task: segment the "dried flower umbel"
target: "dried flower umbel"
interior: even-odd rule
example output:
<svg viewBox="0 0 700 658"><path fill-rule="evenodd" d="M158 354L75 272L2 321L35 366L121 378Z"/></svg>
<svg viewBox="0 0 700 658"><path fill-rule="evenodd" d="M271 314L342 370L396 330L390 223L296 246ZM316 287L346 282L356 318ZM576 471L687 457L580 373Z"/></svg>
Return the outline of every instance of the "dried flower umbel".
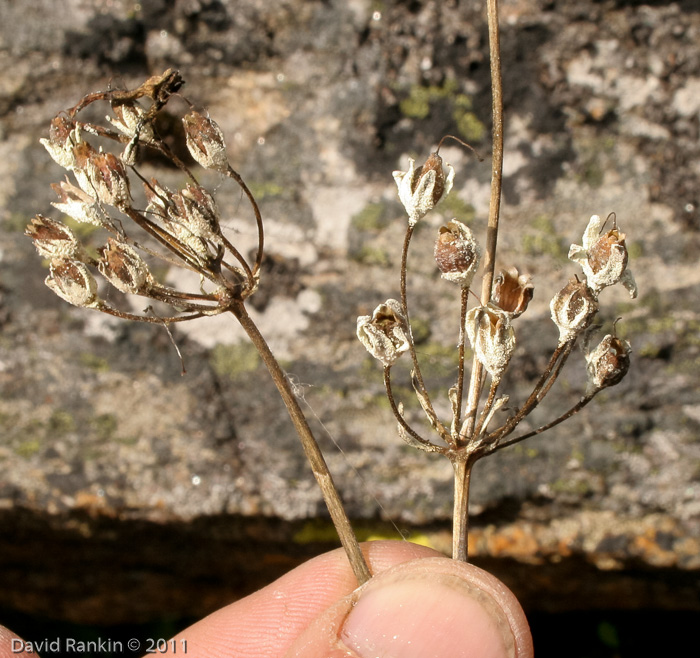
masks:
<svg viewBox="0 0 700 658"><path fill-rule="evenodd" d="M175 114L183 81L178 72L171 69L132 90L114 90L89 94L76 105L52 120L48 138L41 140L54 161L69 172L69 178L52 186L58 197L54 207L77 222L91 224L104 230L108 239L96 250L83 245L73 231L60 221L37 214L25 232L33 240L39 254L50 260L50 271L45 284L60 297L76 306L93 309L124 319L165 325L228 312L236 317L259 352L280 393L303 446L359 583L369 579L369 572L327 466L286 377L246 309L245 302L257 290L263 254L263 222L257 202L242 178L229 164L223 133L214 121L186 106L183 121L186 145L195 163L237 183L250 203L258 235L258 246L252 259L246 259L222 231L222 219L213 194L199 183L192 169L175 154L154 128L157 115L169 103L168 111ZM172 191L155 179L147 180L138 170L139 155L142 150L156 150L182 172L187 182L180 190ZM152 265L159 262L196 274L194 289L175 289L158 280ZM153 300L171 311L158 317L151 307L143 313L127 312L110 300L116 295L135 295ZM107 104L112 112L103 125L80 120L82 110L96 103ZM384 353L388 360L403 349L401 336L399 315ZM387 314L399 308L388 303Z"/></svg>
<svg viewBox="0 0 700 658"><path fill-rule="evenodd" d="M591 218L584 234L583 246L572 245L568 256L582 267L582 278L575 276L551 299L551 317L559 332L559 339L546 366L527 399L511 410L497 428L491 428L498 411L505 407L510 397L498 393L501 382L515 352L516 334L513 321L525 312L534 294L534 286L530 277L513 267L502 269L494 278L495 242L489 243L486 260L490 265L482 291L481 302L468 309L469 291L483 251L469 227L455 218L439 229L434 250L436 264L443 278L460 284L461 298L459 320L458 367L457 380L447 393L453 417L447 422L439 417L425 384L413 338L406 289L408 251L416 222L427 214L452 184L452 169L449 185L442 185L442 165L432 154L429 165L416 170L411 160L408 172L394 173L409 220L403 246L399 286L401 302L390 300L376 309L374 316L358 317L358 337L371 354L382 363L387 396L398 424L398 435L410 445L429 452L440 452L451 460L455 468L454 557L466 560L466 532L469 476L473 465L479 458L541 432L561 422L583 407L602 389L619 383L629 368L630 344L609 334L586 357L589 387L577 404L559 417L532 431L513 437L512 433L550 391L578 339L583 337L590 343L590 328L599 308L598 297L605 287L620 283L635 297L636 289L628 264L625 236L614 221L611 229L603 233L604 223L597 214ZM392 367L403 353L409 354L413 389L436 439L431 439L406 417L403 403L396 400L392 383ZM473 363L468 390L465 385L467 341L472 350ZM490 379L487 396L482 400L484 371Z"/></svg>
<svg viewBox="0 0 700 658"><path fill-rule="evenodd" d="M457 218L440 227L435 244L434 258L443 279L461 284L457 379L447 393L453 417L447 422L439 417L425 384L413 338L406 290L408 252L415 226L453 186L453 168L446 178L436 151L418 170L411 159L408 172L394 172L399 196L409 218L403 245L399 285L401 302L391 300L391 322L382 322L387 306L379 306L374 315L358 318L358 337L372 355L382 363L387 396L396 419L399 436L410 445L426 451L443 453L454 464L455 492L453 558L467 560L468 487L471 468L479 458L553 427L581 409L601 390L620 382L629 368L630 344L609 334L586 357L589 387L577 404L557 418L529 432L513 437L513 432L550 391L579 338L590 343L590 328L599 308L598 298L603 289L620 282L634 298L637 290L628 263L625 235L619 229L613 212L612 228L604 232L605 222L597 215L592 216L584 233L583 246L572 245L568 256L582 267L582 278L575 276L551 299L551 317L560 334L548 363L527 399L514 407L496 429L491 426L510 398L498 391L516 349L516 332L512 322L526 311L535 291L531 278L512 267L503 269L494 277L498 208L489 221L489 236L485 253L486 267L480 301L469 310L469 293L483 251L469 227ZM403 403L396 400L392 383L392 367L403 352L411 357L411 384L436 440L428 437L405 415ZM467 342L471 348L473 360L468 389L465 385ZM484 399L482 392L486 375L491 379Z"/></svg>

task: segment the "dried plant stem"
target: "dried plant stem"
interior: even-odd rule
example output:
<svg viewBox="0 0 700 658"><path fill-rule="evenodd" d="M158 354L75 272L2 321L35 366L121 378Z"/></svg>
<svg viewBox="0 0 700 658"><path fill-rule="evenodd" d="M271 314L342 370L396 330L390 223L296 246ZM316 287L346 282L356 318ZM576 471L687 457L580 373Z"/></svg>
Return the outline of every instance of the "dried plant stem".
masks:
<svg viewBox="0 0 700 658"><path fill-rule="evenodd" d="M492 167L491 192L484 264L485 271L482 282L481 304L485 306L490 301L493 283L499 223L502 182L503 154L503 112L502 79L500 55L500 40L498 18L498 0L487 0L487 14L490 52L490 64L492 88L492 150ZM467 561L468 493L471 462L467 459L463 464L455 462L455 511L453 521L453 559ZM479 402L483 384L483 366L474 357L467 402L464 431L460 432L461 441L469 441L474 432Z"/></svg>
<svg viewBox="0 0 700 658"><path fill-rule="evenodd" d="M232 305L231 310L257 349L277 388L301 441L304 451L321 490L333 522L359 585L369 580L371 576L370 572L343 506L341 499L321 451L284 373L259 330L248 314L243 303L239 302Z"/></svg>
<svg viewBox="0 0 700 658"><path fill-rule="evenodd" d="M548 430L566 420L575 414L588 404L599 391L598 388L583 397L570 409L554 420L534 430L495 445L492 451L513 445L519 442Z"/></svg>
<svg viewBox="0 0 700 658"><path fill-rule="evenodd" d="M572 339L557 347L553 353L548 364L527 400L517 412L500 428L486 437L486 444L496 443L498 448L503 447L511 443L501 443L502 439L511 433L517 426L539 403L550 389L567 360L576 340Z"/></svg>
<svg viewBox="0 0 700 658"><path fill-rule="evenodd" d="M473 460L467 455L462 454L462 458L453 461L454 478L453 536L452 559L460 561L468 562L468 524L469 516L468 512L469 484Z"/></svg>
<svg viewBox="0 0 700 658"><path fill-rule="evenodd" d="M252 269L254 274L258 273L262 262L264 250L264 230L262 216L256 200L253 194L237 171L229 165L227 175L237 183L248 199L253 210L256 222L258 237L258 244L254 264Z"/></svg>
<svg viewBox="0 0 700 658"><path fill-rule="evenodd" d="M400 291L402 311L408 328L408 337L409 351L413 365L413 378L415 387L424 402L426 407L426 411L435 422L435 427L440 436L446 440L449 434L439 420L435 412L422 376L415 348L415 345L411 328L407 299L407 261L409 246L414 230L414 225L409 225L404 238L400 271Z"/></svg>
<svg viewBox="0 0 700 658"><path fill-rule="evenodd" d="M485 305L490 301L494 275L500 211L504 143L503 126L503 113L502 80L500 54L500 41L498 19L498 0L487 0L487 7L490 53L490 63L492 87L492 143L493 141L491 192L488 224L487 228L485 258L484 265L485 271L482 283L481 304Z"/></svg>
<svg viewBox="0 0 700 658"><path fill-rule="evenodd" d="M500 379L492 379L488 397L485 403L473 434L473 440L478 441L481 434L487 429L484 425L493 407L496 398L496 394L500 383Z"/></svg>
<svg viewBox="0 0 700 658"><path fill-rule="evenodd" d="M459 445L459 429L461 425L461 414L464 389L464 385L465 367L464 369L466 335L465 326L469 294L469 287L464 286L461 288L460 311L460 325L458 355L458 374L456 396L457 405L456 406L453 425L453 439L456 445Z"/></svg>
<svg viewBox="0 0 700 658"><path fill-rule="evenodd" d="M413 439L422 446L426 451L435 452L443 452L443 448L437 446L421 436L411 428L404 418L398 407L393 394L391 383L391 366L385 366L384 371L384 380L387 397L394 415L401 428Z"/></svg>

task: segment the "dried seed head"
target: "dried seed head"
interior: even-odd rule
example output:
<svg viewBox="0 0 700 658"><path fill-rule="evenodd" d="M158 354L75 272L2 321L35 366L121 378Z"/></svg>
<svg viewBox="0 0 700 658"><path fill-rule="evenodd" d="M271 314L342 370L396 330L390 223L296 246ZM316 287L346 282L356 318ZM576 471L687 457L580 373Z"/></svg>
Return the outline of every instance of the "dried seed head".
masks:
<svg viewBox="0 0 700 658"><path fill-rule="evenodd" d="M193 158L203 167L225 172L228 168L228 159L226 153L226 147L223 134L218 125L211 119L193 110L182 119L186 137L186 145Z"/></svg>
<svg viewBox="0 0 700 658"><path fill-rule="evenodd" d="M93 168L89 170L93 185L98 199L102 202L120 209L127 208L131 201L128 176L124 164L118 157L111 153L98 153L92 160Z"/></svg>
<svg viewBox="0 0 700 658"><path fill-rule="evenodd" d="M414 225L442 199L452 189L454 178L454 169L448 164L449 173L446 177L442 165L442 158L436 153L432 153L423 165L416 170L414 159L409 158L409 167L408 172L394 171L393 175L398 187L398 195L408 214L410 225Z"/></svg>
<svg viewBox="0 0 700 658"><path fill-rule="evenodd" d="M212 240L217 243L221 243L219 223L219 213L213 196L204 188L194 185L188 185L184 190L171 196L172 205L170 209L170 219L180 222L194 235L200 238Z"/></svg>
<svg viewBox="0 0 700 658"><path fill-rule="evenodd" d="M82 246L77 238L71 230L61 222L48 218L38 213L31 221L24 233L32 239L39 254L47 258L73 258L82 256L83 252Z"/></svg>
<svg viewBox="0 0 700 658"><path fill-rule="evenodd" d="M628 259L628 254L625 243L625 234L618 230L615 220L613 220L613 228L602 236L600 234L605 222L598 215L592 215L583 237L583 246L571 244L568 257L579 264L582 268L587 280L587 284L596 295L604 288L621 282L633 298L637 296L637 288L631 272L627 269Z"/></svg>
<svg viewBox="0 0 700 658"><path fill-rule="evenodd" d="M628 261L628 256L625 243L625 234L620 232L616 229L611 229L597 240L591 247L588 254L588 263L593 273L597 274L610 267L612 263L616 269L624 269Z"/></svg>
<svg viewBox="0 0 700 658"><path fill-rule="evenodd" d="M442 277L449 281L457 282L464 287L470 286L480 261L481 251L470 229L463 223L453 219L445 226L440 227L434 250L434 256Z"/></svg>
<svg viewBox="0 0 700 658"><path fill-rule="evenodd" d="M357 334L358 338L372 356L379 360L386 367L393 365L402 353L406 352L409 348L407 335L408 329L398 301L390 299L375 309L372 316L360 316L357 320Z"/></svg>
<svg viewBox="0 0 700 658"><path fill-rule="evenodd" d="M49 129L49 138L39 140L43 145L53 159L55 163L66 169L72 169L75 165L75 157L73 153L73 146L79 142L80 138L74 120L60 114L52 120Z"/></svg>
<svg viewBox="0 0 700 658"><path fill-rule="evenodd" d="M126 102L112 102L112 109L116 118L108 116L105 118L121 132L128 137L133 139L138 135L139 140L145 142L151 142L154 138L153 128L143 108L136 101L128 101Z"/></svg>
<svg viewBox="0 0 700 658"><path fill-rule="evenodd" d="M586 358L590 384L597 390L616 385L621 381L629 370L631 347L627 341L623 341L613 335L606 335L599 344Z"/></svg>
<svg viewBox="0 0 700 658"><path fill-rule="evenodd" d="M595 294L589 289L585 282L581 281L574 277L568 282L566 286L555 295L550 304L551 315L552 319L559 329L560 333L559 346L563 344L575 336L589 325L598 309L598 305Z"/></svg>
<svg viewBox="0 0 700 658"><path fill-rule="evenodd" d="M103 226L105 222L97 208L95 199L76 186L67 181L63 181L59 184L51 184L52 188L59 198L59 202L52 202L51 205L70 217L79 222L93 224L99 226Z"/></svg>
<svg viewBox="0 0 700 658"><path fill-rule="evenodd" d="M445 190L445 178L442 163L442 158L435 152L428 157L423 165L416 170L414 179L412 183L412 191L414 192L420 182L421 178L426 175L431 171L435 171L435 182L433 187L432 196L433 205L436 205L440 200Z"/></svg>
<svg viewBox="0 0 700 658"><path fill-rule="evenodd" d="M98 266L100 273L115 287L122 292L136 294L145 291L151 284L153 280L147 265L137 252L130 246L109 237L107 246L100 249L99 252L101 257Z"/></svg>
<svg viewBox="0 0 700 658"><path fill-rule="evenodd" d="M83 307L96 307L100 301L97 295L97 285L94 278L86 266L77 260L57 260L51 262L49 277L45 278L45 283L53 292L66 301L76 306Z"/></svg>
<svg viewBox="0 0 700 658"><path fill-rule="evenodd" d="M102 203L113 206L121 210L127 208L131 201L128 176L123 162L112 153L98 152L86 142L81 142L73 148L76 161L74 173L77 181L82 190L89 195L93 195Z"/></svg>
<svg viewBox="0 0 700 658"><path fill-rule="evenodd" d="M495 380L500 378L514 352L516 343L515 334L507 313L490 303L489 305L472 308L466 315L465 328L472 348L477 358Z"/></svg>
<svg viewBox="0 0 700 658"><path fill-rule="evenodd" d="M493 302L504 311L509 314L511 318L515 318L521 315L526 309L534 294L534 286L529 275L519 275L517 268L513 267L506 270L502 269L496 277L493 292Z"/></svg>

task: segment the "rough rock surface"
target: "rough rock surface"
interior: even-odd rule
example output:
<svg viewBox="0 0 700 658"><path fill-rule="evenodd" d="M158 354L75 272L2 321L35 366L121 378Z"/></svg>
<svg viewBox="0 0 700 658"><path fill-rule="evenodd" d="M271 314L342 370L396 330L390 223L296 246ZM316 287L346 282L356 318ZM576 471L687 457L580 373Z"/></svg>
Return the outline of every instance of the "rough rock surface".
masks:
<svg viewBox="0 0 700 658"><path fill-rule="evenodd" d="M21 230L35 212L50 213L51 183L63 176L38 143L52 117L91 90L136 82L172 66L188 81L184 94L208 109L227 135L231 159L260 199L267 226L268 267L253 304L255 317L298 388L361 537L396 536L389 520L404 534L449 551L451 466L401 444L383 396L381 372L354 337L355 319L398 292L398 264L405 221L390 173L413 155L423 159L446 132L460 135L488 155L490 116L488 53L482 3L259 0L128 1L2 0L0 6L0 289L0 588L6 609L88 623L116 623L201 615L334 544L322 502L273 386L232 318L202 320L174 331L189 373L181 378L179 360L165 332L69 307L44 287L42 265ZM474 558L508 582L530 610L601 607L700 609L700 461L699 334L700 16L696 3L509 0L502 3L506 141L501 262L533 274L536 299L517 324L518 350L503 390L523 400L557 340L549 315L548 300L578 269L565 259L569 243L579 241L590 215L615 212L628 240L641 297L632 303L623 289L603 292L601 318L607 329L621 315L618 329L634 348L632 371L624 381L562 426L477 464L472 484ZM426 219L411 255L409 288L429 381L444 416L450 410L445 393L454 375L458 302L454 287L438 278L432 260L433 235L441 222L458 216L483 235L488 206L490 167L449 143L441 153L458 171L453 194ZM538 417L542 422L575 403L586 381L581 353L575 355ZM255 238L238 191L221 185L216 196L246 250ZM173 177L154 161L154 173Z"/></svg>

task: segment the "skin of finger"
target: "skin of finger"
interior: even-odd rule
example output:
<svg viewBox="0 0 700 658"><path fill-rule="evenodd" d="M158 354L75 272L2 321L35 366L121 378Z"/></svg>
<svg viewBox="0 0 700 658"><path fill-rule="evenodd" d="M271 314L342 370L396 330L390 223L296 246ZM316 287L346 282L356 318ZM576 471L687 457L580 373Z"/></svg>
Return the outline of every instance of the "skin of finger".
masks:
<svg viewBox="0 0 700 658"><path fill-rule="evenodd" d="M176 636L177 641L187 640L187 658L282 658L295 640L314 619L356 589L357 584L343 550L338 549L308 561L261 590L215 612ZM403 541L377 541L364 543L361 547L373 574L380 573L400 563L442 555L432 549Z"/></svg>
<svg viewBox="0 0 700 658"><path fill-rule="evenodd" d="M17 658L18 654L16 651L13 651L13 645L12 641L21 639L17 635L0 625L0 658Z"/></svg>
<svg viewBox="0 0 700 658"><path fill-rule="evenodd" d="M470 644L477 646L497 645L503 648L494 655L508 655L517 658L533 658L534 650L528 624L522 609L512 592L495 577L472 565L443 558L428 558L402 563L380 574L365 585L332 606L312 622L289 649L286 658L348 658L354 654L343 625L352 625L350 614L360 598L387 586L407 583L410 587L427 587L426 592L440 588L443 583L461 583L474 604L465 623L455 630L448 627L431 633L431 609L420 622L433 639L428 643L436 656L472 655L461 637L463 628L468 634ZM443 617L443 611L436 607L434 620Z"/></svg>

